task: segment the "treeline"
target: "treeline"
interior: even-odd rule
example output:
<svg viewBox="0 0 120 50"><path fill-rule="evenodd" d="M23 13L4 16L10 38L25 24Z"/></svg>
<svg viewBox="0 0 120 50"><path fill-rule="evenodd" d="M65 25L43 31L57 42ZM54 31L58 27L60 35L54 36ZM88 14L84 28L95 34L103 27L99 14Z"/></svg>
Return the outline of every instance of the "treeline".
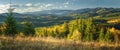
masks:
<svg viewBox="0 0 120 50"><path fill-rule="evenodd" d="M7 16L6 20L4 22L0 27L0 33L1 35L10 36L18 36L16 35L25 36L34 36L35 32L35 29L32 23L33 22L31 22L27 20L26 20L22 26L23 26L22 31L20 31L19 27L18 29L19 25L20 24L18 24L13 16L13 13L12 12L8 12L10 13L6 14Z"/></svg>
<svg viewBox="0 0 120 50"><path fill-rule="evenodd" d="M117 30L113 27L113 28L101 26L97 25L99 24L94 24L93 22L93 18L85 19L79 18L81 19L78 19L71 21L68 23L64 22L64 24L60 25L50 26L52 27L43 27L36 29L37 31L36 32L36 36L48 37L49 36L56 38L63 38L75 40L86 41L92 41L107 42L114 42L112 41L118 42L119 40L119 31L115 31Z"/></svg>

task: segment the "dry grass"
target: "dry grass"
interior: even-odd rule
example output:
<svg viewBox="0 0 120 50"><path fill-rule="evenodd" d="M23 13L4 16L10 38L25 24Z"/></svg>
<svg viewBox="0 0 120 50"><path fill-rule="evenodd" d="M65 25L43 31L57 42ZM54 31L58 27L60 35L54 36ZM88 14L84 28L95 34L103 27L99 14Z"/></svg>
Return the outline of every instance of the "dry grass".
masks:
<svg viewBox="0 0 120 50"><path fill-rule="evenodd" d="M85 42L75 41L63 39L57 39L49 37L45 38L47 37L22 37L16 36L18 37L12 37L0 36L0 50L107 50L105 49L110 50L119 50L120 49L119 45L120 46L119 44L116 45L113 43L110 44L106 43L90 42Z"/></svg>

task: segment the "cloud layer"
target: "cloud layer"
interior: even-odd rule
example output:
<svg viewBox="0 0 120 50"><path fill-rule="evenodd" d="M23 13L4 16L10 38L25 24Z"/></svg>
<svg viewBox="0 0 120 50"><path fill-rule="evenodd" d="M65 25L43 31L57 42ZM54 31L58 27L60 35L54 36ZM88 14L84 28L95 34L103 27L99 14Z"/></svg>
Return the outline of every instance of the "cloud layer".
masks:
<svg viewBox="0 0 120 50"><path fill-rule="evenodd" d="M57 9L73 9L88 8L103 7L113 7L117 8L115 7L120 8L120 0L108 0L110 1L106 0L28 0L30 1L26 0L12 0L12 3L15 3L11 6L15 7L14 13L15 12L19 12L20 13L27 12L31 12L44 10ZM6 3L9 3L9 0L0 0L0 13L7 12L8 7L9 9L9 4Z"/></svg>
<svg viewBox="0 0 120 50"><path fill-rule="evenodd" d="M36 11L47 10L56 9L60 9L67 8L70 3L69 2L66 2L61 4L54 3L56 4L48 3L38 3L34 4L30 3L22 4L11 4L13 5L11 6L15 8L14 12L24 13L25 12L32 12ZM0 5L0 13L8 12L7 11L8 7L9 9L10 4L3 4L5 5Z"/></svg>

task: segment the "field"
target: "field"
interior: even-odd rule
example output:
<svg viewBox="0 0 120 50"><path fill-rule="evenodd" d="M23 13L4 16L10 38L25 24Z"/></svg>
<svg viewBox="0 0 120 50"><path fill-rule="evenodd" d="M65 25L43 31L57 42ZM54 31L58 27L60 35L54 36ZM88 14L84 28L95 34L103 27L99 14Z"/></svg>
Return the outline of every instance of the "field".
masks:
<svg viewBox="0 0 120 50"><path fill-rule="evenodd" d="M16 37L12 37L0 36L0 50L119 50L120 48L120 44L110 43L105 43L91 42L85 42L75 41L63 39L57 39L49 37L45 38L46 37L22 37L18 36Z"/></svg>

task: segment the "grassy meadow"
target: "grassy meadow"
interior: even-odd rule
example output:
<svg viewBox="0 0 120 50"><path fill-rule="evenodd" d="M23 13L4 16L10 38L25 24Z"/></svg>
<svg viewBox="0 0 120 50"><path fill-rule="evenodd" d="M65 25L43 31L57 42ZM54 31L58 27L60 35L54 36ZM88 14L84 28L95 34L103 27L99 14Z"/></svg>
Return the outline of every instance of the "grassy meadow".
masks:
<svg viewBox="0 0 120 50"><path fill-rule="evenodd" d="M120 45L118 42L117 44L113 43L107 43L101 42L103 43L95 42L87 42L75 41L63 39L57 39L50 37L22 37L18 36L14 37L0 36L0 50L119 50L120 49Z"/></svg>

